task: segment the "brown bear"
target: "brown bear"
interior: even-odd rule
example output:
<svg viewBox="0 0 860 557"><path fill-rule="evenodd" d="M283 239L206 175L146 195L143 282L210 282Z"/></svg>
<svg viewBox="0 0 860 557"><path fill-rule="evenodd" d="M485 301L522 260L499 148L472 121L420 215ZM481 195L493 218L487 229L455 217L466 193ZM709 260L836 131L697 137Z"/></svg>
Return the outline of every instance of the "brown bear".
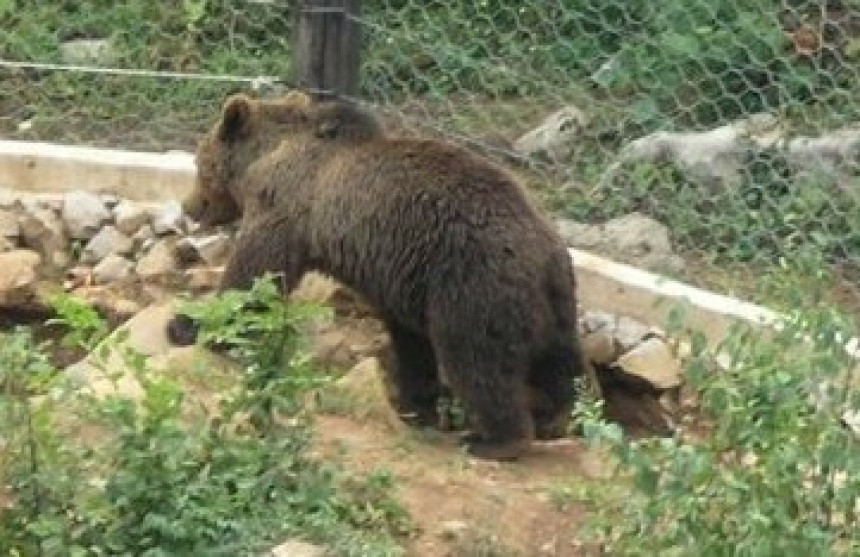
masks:
<svg viewBox="0 0 860 557"><path fill-rule="evenodd" d="M574 400L575 378L583 375L584 365L577 336L573 269L567 248L552 226L541 216L514 178L495 164L460 147L437 140L387 137L374 115L344 101L317 101L296 90L278 100L261 101L240 94L229 98L217 123L202 140L196 155L198 179L195 191L183 204L189 216L207 226L241 219L240 231L220 289L245 289L263 272L279 273L285 294L292 290L306 271L315 270L330 275L365 297L378 310L392 341L391 362L386 367L394 405L402 417L422 425L439 425L437 401L447 385L472 418L474 429L468 441L470 454L484 458L514 459L528 449L532 439L561 436ZM172 341L182 344L195 341L195 325L180 314L168 326Z"/></svg>

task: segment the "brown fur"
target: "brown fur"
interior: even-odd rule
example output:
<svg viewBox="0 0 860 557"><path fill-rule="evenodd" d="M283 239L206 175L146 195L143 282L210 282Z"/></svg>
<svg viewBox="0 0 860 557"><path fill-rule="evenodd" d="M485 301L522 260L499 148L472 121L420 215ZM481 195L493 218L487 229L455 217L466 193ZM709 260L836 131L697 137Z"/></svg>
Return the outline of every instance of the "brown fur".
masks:
<svg viewBox="0 0 860 557"><path fill-rule="evenodd" d="M344 102L318 103L295 91L281 100L264 102L237 95L226 102L221 119L201 142L197 155L199 178L195 193L184 204L190 216L207 224L222 223L241 216L241 230L220 288L248 288L254 278L267 271L282 274L284 291L289 293L307 270L326 272L356 290L376 306L388 328L393 348L388 368L398 410L421 424L438 424L436 402L443 389L440 375L474 418L476 429L471 453L490 458L515 458L523 452L535 435L545 438L559 435L574 399L574 377L582 374L582 358L576 334L573 272L568 252L562 240L528 200L520 186L498 166L461 148L436 140L388 138L372 116ZM179 318L171 325L171 336L180 343L194 339L189 323Z"/></svg>

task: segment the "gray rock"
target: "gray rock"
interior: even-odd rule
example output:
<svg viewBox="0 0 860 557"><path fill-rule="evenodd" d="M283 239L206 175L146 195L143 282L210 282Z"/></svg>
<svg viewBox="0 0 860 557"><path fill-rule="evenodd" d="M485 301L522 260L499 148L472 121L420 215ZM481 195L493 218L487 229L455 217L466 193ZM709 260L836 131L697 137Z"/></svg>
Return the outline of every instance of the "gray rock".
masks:
<svg viewBox="0 0 860 557"><path fill-rule="evenodd" d="M20 227L18 221L18 216L10 210L0 209L0 237L9 240L14 239L20 236Z"/></svg>
<svg viewBox="0 0 860 557"><path fill-rule="evenodd" d="M92 273L93 277L98 284L102 284L122 280L128 278L131 274L134 264L126 258L116 254L112 253L105 257L93 268Z"/></svg>
<svg viewBox="0 0 860 557"><path fill-rule="evenodd" d="M133 235L139 231L144 225L148 224L151 217L147 211L135 203L125 200L118 203L113 209L114 221L116 228L121 232L128 235Z"/></svg>
<svg viewBox="0 0 860 557"><path fill-rule="evenodd" d="M18 204L20 214L19 218L20 234L25 246L40 253L45 261L58 268L67 266L71 260L68 254L69 243L63 223L55 212L38 203L28 202L22 202Z"/></svg>
<svg viewBox="0 0 860 557"><path fill-rule="evenodd" d="M571 246L601 254L647 270L659 272L676 272L684 268L684 260L674 253L668 228L657 221L639 213L632 213L599 225L587 225L568 220L560 220L556 222L557 229L562 236Z"/></svg>
<svg viewBox="0 0 860 557"><path fill-rule="evenodd" d="M114 60L114 54L110 42L105 39L91 39L83 38L66 41L60 44L60 49L62 60L65 64L84 65L94 65L103 66L108 65Z"/></svg>
<svg viewBox="0 0 860 557"><path fill-rule="evenodd" d="M671 161L692 178L711 186L715 190L729 189L740 182L744 165L750 153L774 146L782 139L784 132L778 119L769 114L754 114L748 117L711 130L700 132L657 132L635 140L623 147L616 162L610 166L602 179L603 184L610 183L626 163Z"/></svg>
<svg viewBox="0 0 860 557"><path fill-rule="evenodd" d="M617 318L618 317L607 312L599 311L586 311L580 320L581 329L585 334L608 328L614 328Z"/></svg>
<svg viewBox="0 0 860 557"><path fill-rule="evenodd" d="M176 263L174 257L174 250L175 242L171 239L162 239L155 242L149 250L138 262L135 268L135 273L142 278L153 278L165 275L176 270Z"/></svg>
<svg viewBox="0 0 860 557"><path fill-rule="evenodd" d="M183 230L183 224L184 218L181 205L178 201L172 200L161 204L155 209L152 220L152 227L156 235L175 234L180 234Z"/></svg>
<svg viewBox="0 0 860 557"><path fill-rule="evenodd" d="M95 194L83 191L71 191L64 196L62 208L62 216L70 236L76 239L90 239L98 232L102 225L111 219L111 214L100 197Z"/></svg>
<svg viewBox="0 0 860 557"><path fill-rule="evenodd" d="M626 374L634 376L645 381L655 389L661 391L672 389L681 386L683 382L683 373L681 365L666 343L661 338L649 338L644 341L620 357L617 362L617 366Z"/></svg>
<svg viewBox="0 0 860 557"><path fill-rule="evenodd" d="M33 296L35 287L38 280L38 268L42 260L40 254L31 250L14 250L0 253L0 269L4 270L0 274L0 306L18 305L25 304Z"/></svg>
<svg viewBox="0 0 860 557"><path fill-rule="evenodd" d="M87 264L98 263L111 254L128 255L133 251L134 243L132 239L112 226L108 225L101 229L86 245L81 255L80 262Z"/></svg>
<svg viewBox="0 0 860 557"><path fill-rule="evenodd" d="M142 226L133 234L132 238L138 247L148 249L151 244L147 245L145 244L154 240L156 236L151 224L146 224Z"/></svg>
<svg viewBox="0 0 860 557"><path fill-rule="evenodd" d="M817 137L797 137L786 142L785 146L787 158L800 177L810 177L818 184L827 183L836 185L843 189L857 189L856 175L860 169L860 125L855 124L849 127L825 133Z"/></svg>
<svg viewBox="0 0 860 557"><path fill-rule="evenodd" d="M583 352L589 361L597 365L607 365L615 361L618 355L618 351L613 337L611 333L611 329L607 327L587 334L582 336L581 343Z"/></svg>
<svg viewBox="0 0 860 557"><path fill-rule="evenodd" d="M323 557L326 553L326 548L298 540L290 540L272 549L269 554L270 557Z"/></svg>
<svg viewBox="0 0 860 557"><path fill-rule="evenodd" d="M570 155L575 144L587 124L587 117L581 110L574 106L568 106L548 116L538 127L519 138L514 144L514 151L529 157L538 156L554 161L562 160Z"/></svg>
<svg viewBox="0 0 860 557"><path fill-rule="evenodd" d="M631 318L624 316L620 316L616 321L612 330L612 334L615 341L621 351L626 352L632 349L644 341L652 332L649 327Z"/></svg>
<svg viewBox="0 0 860 557"><path fill-rule="evenodd" d="M185 263L193 263L201 261L209 265L214 265L222 262L228 253L232 240L229 235L219 231L219 233L201 237L195 236L186 237L179 241L176 246L176 254L178 259Z"/></svg>

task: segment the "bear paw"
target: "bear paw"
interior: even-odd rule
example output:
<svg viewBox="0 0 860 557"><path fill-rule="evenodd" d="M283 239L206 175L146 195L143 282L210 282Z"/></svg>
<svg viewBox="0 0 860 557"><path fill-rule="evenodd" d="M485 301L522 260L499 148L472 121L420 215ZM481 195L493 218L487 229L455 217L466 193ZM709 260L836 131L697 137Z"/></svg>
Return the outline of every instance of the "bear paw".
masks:
<svg viewBox="0 0 860 557"><path fill-rule="evenodd" d="M179 346L188 346L195 343L199 332L199 328L196 322L188 316L177 314L168 323L166 331L168 339L172 344Z"/></svg>
<svg viewBox="0 0 860 557"><path fill-rule="evenodd" d="M464 435L463 440L466 444L468 454L474 457L488 460L507 461L513 461L517 459L528 451L531 445L530 439L515 439L499 442L494 442L486 441L475 433Z"/></svg>

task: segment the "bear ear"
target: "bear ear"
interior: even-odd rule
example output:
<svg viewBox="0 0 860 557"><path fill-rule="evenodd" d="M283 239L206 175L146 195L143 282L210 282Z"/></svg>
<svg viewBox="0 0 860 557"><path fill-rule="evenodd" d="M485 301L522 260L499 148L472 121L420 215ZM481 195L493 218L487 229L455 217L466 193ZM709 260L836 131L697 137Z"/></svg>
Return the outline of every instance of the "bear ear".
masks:
<svg viewBox="0 0 860 557"><path fill-rule="evenodd" d="M251 104L252 102L250 98L243 94L239 94L230 97L226 102L223 109L221 122L219 130L219 138L228 141L237 139L245 135L250 131L251 114L252 109Z"/></svg>

